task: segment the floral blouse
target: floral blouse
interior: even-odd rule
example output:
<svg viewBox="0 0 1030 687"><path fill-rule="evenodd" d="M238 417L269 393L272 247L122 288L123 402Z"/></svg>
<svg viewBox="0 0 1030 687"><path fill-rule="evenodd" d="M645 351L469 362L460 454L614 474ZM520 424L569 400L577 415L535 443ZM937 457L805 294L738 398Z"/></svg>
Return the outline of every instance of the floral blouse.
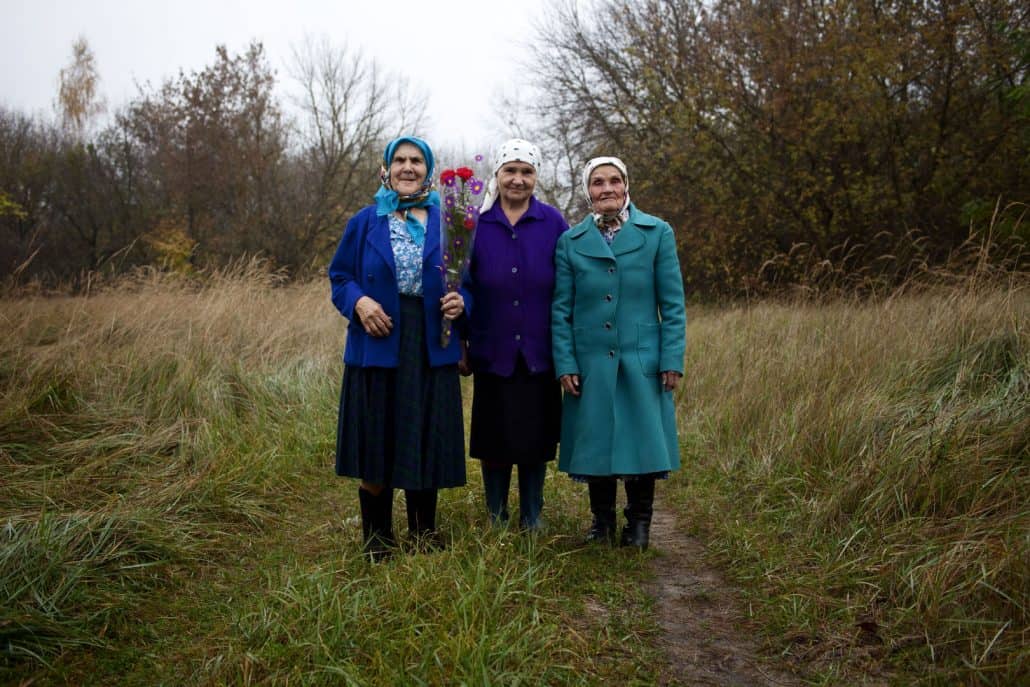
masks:
<svg viewBox="0 0 1030 687"><path fill-rule="evenodd" d="M390 236L397 276L398 290L402 295L423 296L422 276L423 248L414 242L404 222L392 213L389 218Z"/></svg>

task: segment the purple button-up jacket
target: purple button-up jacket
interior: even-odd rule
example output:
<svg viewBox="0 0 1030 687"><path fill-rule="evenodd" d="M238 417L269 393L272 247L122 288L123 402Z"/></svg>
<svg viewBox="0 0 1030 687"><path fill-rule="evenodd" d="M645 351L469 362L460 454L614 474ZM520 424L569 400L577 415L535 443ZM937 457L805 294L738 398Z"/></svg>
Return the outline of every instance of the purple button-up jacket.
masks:
<svg viewBox="0 0 1030 687"><path fill-rule="evenodd" d="M558 238L568 228L568 224L556 209L531 197L529 207L513 228L506 217L499 202L480 217L469 268L464 285L472 295L473 305L467 327L470 362L474 371L511 377L520 352L532 374L547 373L553 371L550 322L551 302L555 279L554 251Z"/></svg>

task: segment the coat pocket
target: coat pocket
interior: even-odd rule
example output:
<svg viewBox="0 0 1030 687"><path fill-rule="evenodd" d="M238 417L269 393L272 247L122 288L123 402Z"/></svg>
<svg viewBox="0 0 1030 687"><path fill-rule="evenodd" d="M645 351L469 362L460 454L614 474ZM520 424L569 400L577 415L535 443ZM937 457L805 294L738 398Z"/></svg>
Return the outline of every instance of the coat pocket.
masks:
<svg viewBox="0 0 1030 687"><path fill-rule="evenodd" d="M582 356L588 353L588 341L586 327L578 326L572 328L572 352L574 357L578 359Z"/></svg>
<svg viewBox="0 0 1030 687"><path fill-rule="evenodd" d="M644 375L655 376L659 373L660 349L660 324L637 324L637 352L640 364Z"/></svg>

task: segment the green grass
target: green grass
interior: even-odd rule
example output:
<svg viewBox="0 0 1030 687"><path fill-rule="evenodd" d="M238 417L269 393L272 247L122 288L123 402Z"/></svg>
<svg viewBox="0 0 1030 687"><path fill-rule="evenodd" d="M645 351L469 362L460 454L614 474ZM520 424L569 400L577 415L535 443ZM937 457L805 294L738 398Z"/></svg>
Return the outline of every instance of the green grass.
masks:
<svg viewBox="0 0 1030 687"><path fill-rule="evenodd" d="M1016 684L1030 673L1028 606L1030 592L1030 300L1024 290L957 291L899 297L876 303L811 306L770 304L718 313L695 322L688 354L688 380L680 399L687 479L676 483L676 498L734 576L745 585L777 648L818 670L829 683L854 681L864 668L893 670L898 684Z"/></svg>
<svg viewBox="0 0 1030 687"><path fill-rule="evenodd" d="M635 584L647 574L647 558L613 550L585 551L578 544L587 516L581 493L553 472L547 481L550 533L535 538L488 527L476 464L470 463L470 487L443 493L439 518L453 546L437 555L405 555L373 567L360 555L355 484L332 475L332 456L344 326L329 304L322 284L275 289L258 274L229 275L201 291L159 279L80 299L59 298L9 301L0 304L0 323L9 333L0 349L0 599L0 682L47 684L594 684L611 679L637 685L654 681L654 651L645 645L626 650L625 639L655 631L646 600ZM582 613L585 592L612 607L613 626L598 629ZM397 497L396 520L403 521L403 499Z"/></svg>
<svg viewBox="0 0 1030 687"><path fill-rule="evenodd" d="M545 486L547 533L533 537L487 525L477 464L469 462L469 487L442 492L439 519L451 546L440 554L400 556L373 566L360 555L355 484L331 474L343 326L322 283L282 287L260 271L238 270L198 289L157 277L84 297L0 301L0 682L16 684L389 684L548 685L654 684L662 669L652 600L640 591L653 555L579 545L588 517L584 489L551 469ZM686 376L679 397L684 468L659 491L744 592L770 654L781 654L815 684L856 684L886 676L898 684L1012 684L1027 676L1030 533L1028 458L1028 295L1011 287L902 296L874 303L768 304L691 313ZM394 516L403 531L403 499L398 495Z"/></svg>

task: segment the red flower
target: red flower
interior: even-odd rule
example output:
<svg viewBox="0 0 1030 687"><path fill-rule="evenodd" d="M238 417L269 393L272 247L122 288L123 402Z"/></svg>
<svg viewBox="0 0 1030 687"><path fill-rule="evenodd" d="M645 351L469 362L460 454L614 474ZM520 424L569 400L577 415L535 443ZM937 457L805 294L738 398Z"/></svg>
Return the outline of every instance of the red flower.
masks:
<svg viewBox="0 0 1030 687"><path fill-rule="evenodd" d="M466 218L464 222L464 227L469 230L472 230L475 226L475 222L470 218Z"/></svg>
<svg viewBox="0 0 1030 687"><path fill-rule="evenodd" d="M467 167L459 167L453 172L464 181L468 181L474 174L473 170Z"/></svg>
<svg viewBox="0 0 1030 687"><path fill-rule="evenodd" d="M448 169L443 171L440 175L440 181L445 184L450 185L453 181L456 174L455 170Z"/></svg>

